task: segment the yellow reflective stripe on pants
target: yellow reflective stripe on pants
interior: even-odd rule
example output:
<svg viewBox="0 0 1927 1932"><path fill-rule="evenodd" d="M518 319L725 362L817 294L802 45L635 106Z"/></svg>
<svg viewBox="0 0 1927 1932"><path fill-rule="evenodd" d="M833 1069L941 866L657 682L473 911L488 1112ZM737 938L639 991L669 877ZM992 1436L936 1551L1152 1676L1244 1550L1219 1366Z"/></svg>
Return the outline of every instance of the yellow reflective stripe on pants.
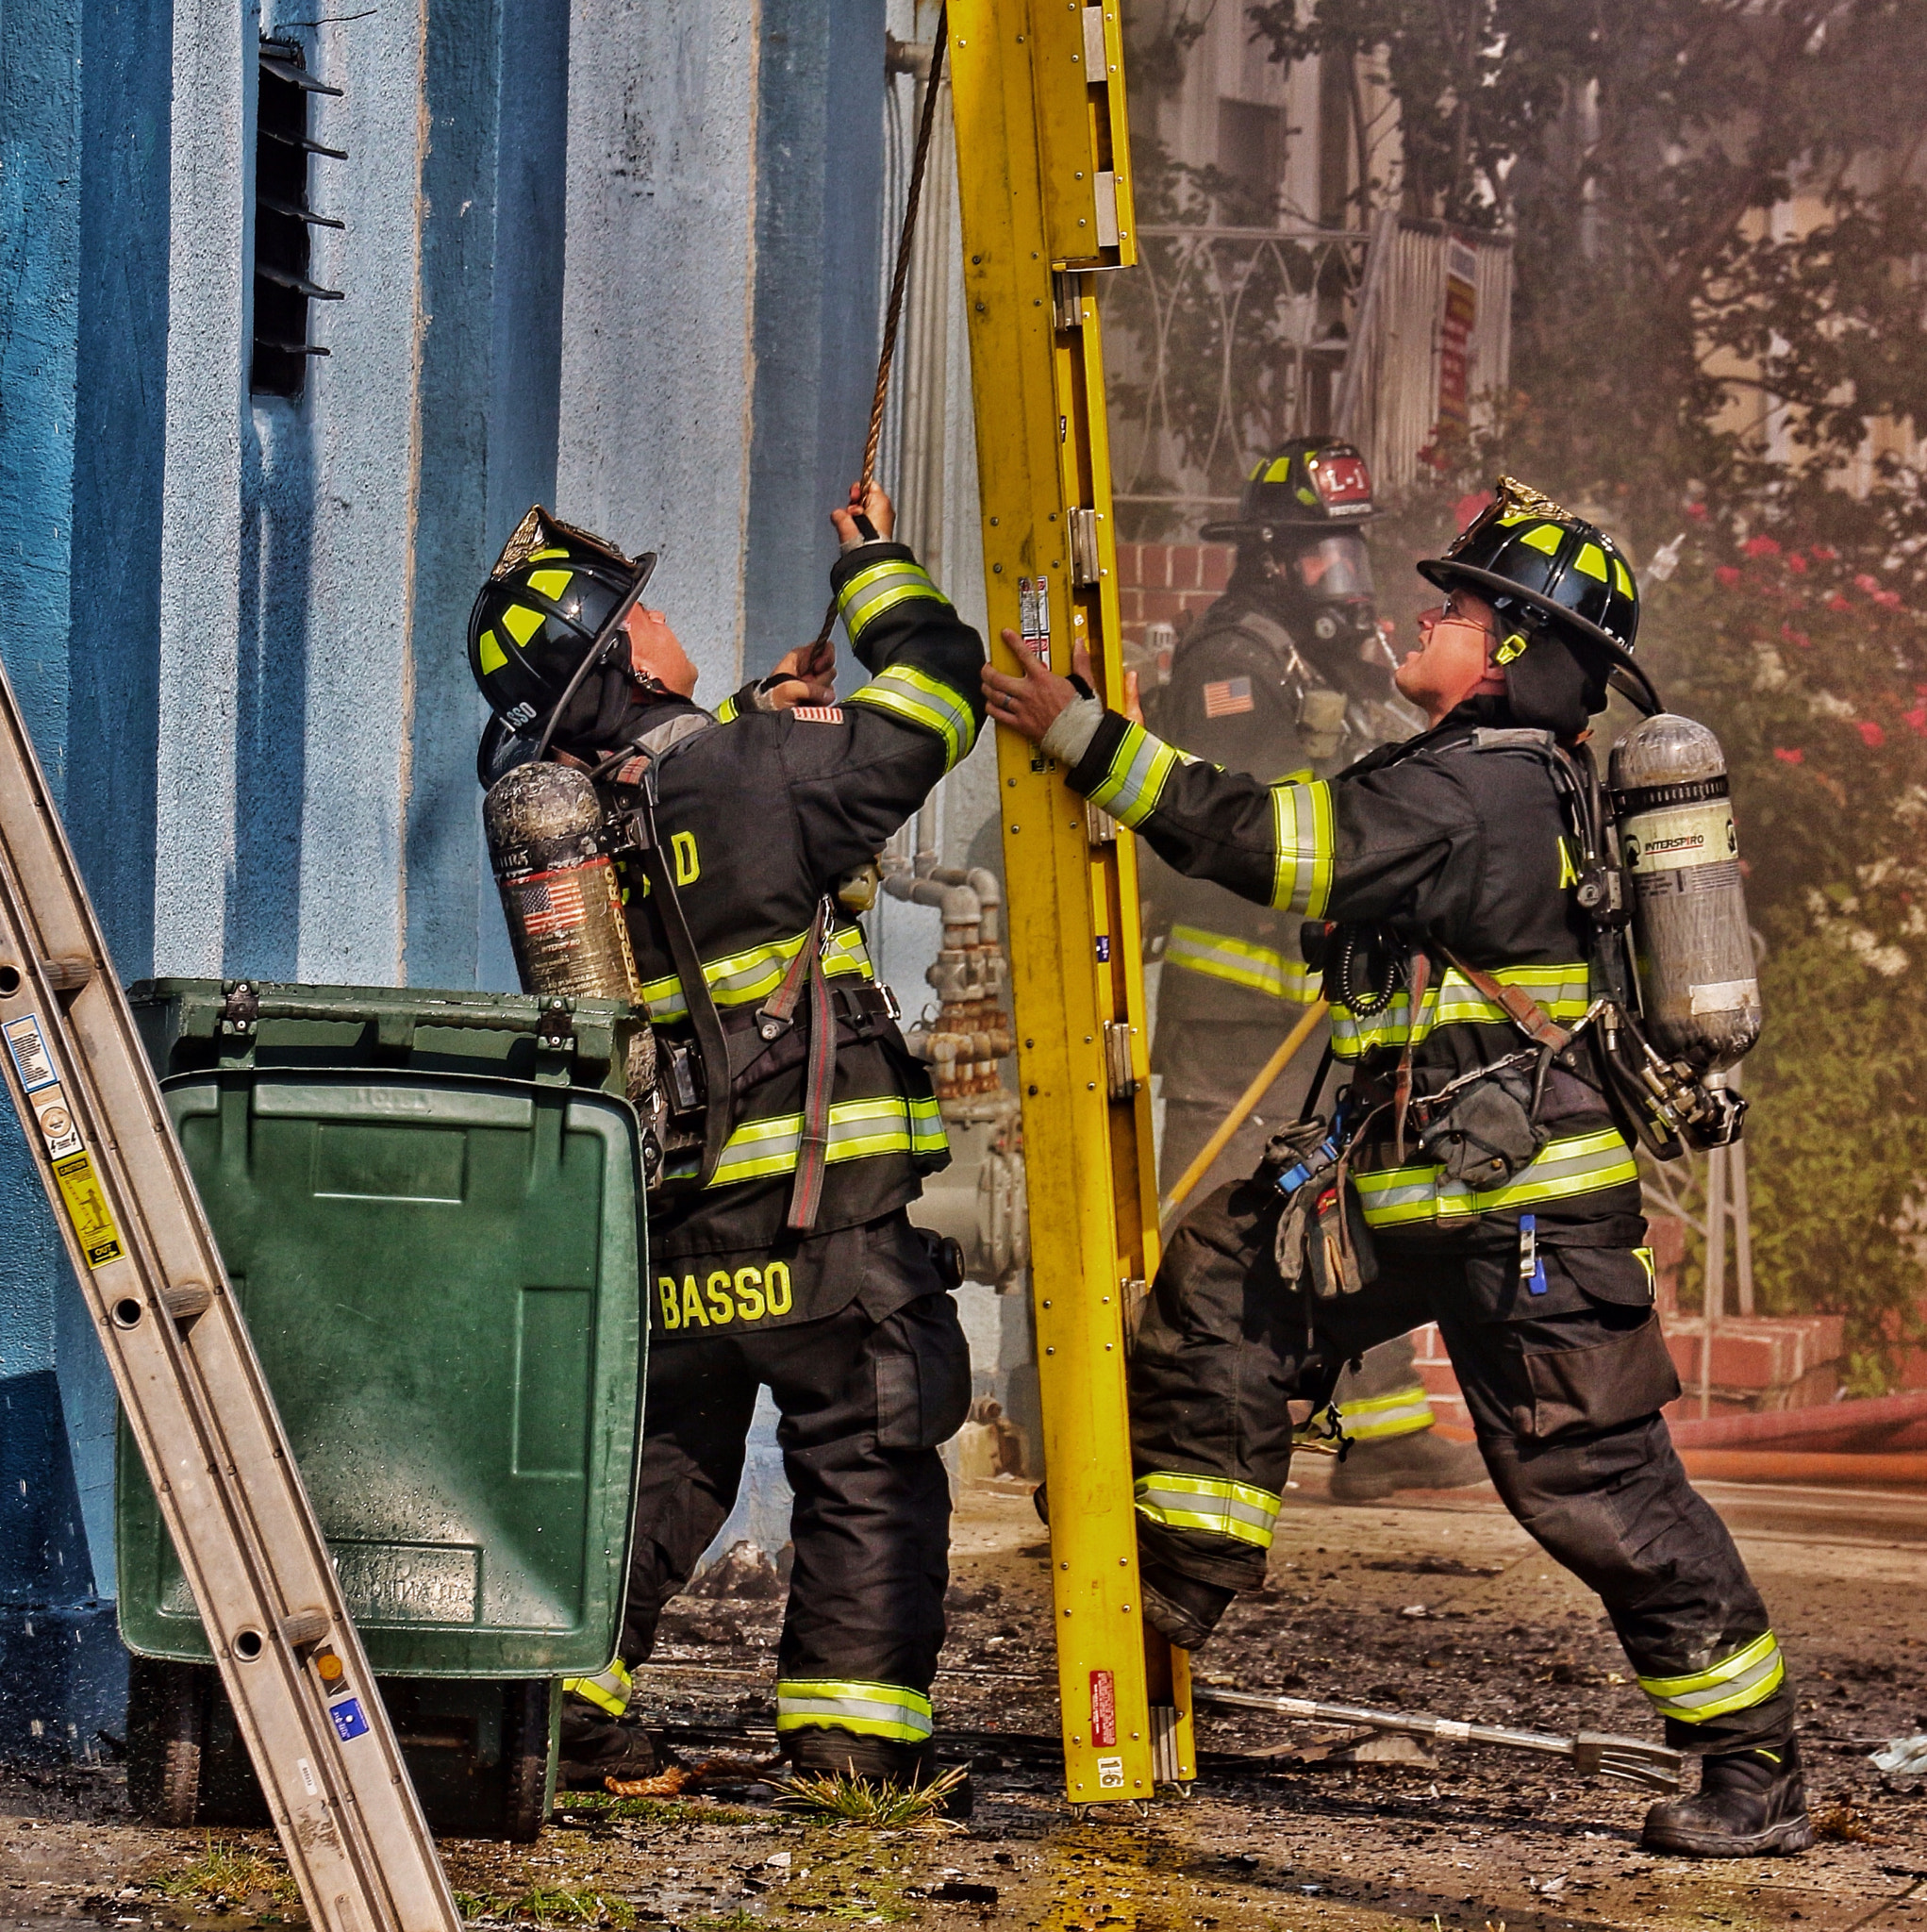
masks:
<svg viewBox="0 0 1927 1932"><path fill-rule="evenodd" d="M834 1103L830 1109L827 1159L831 1164L884 1154L937 1155L949 1145L935 1099L890 1094ZM804 1131L801 1111L743 1122L732 1132L722 1152L711 1188L793 1172Z"/></svg>
<svg viewBox="0 0 1927 1932"><path fill-rule="evenodd" d="M1092 803L1135 830L1154 812L1170 775L1188 757L1134 723L1127 725L1104 778L1087 794Z"/></svg>
<svg viewBox="0 0 1927 1932"><path fill-rule="evenodd" d="M839 611L854 644L869 623L904 601L916 599L948 602L922 566L902 558L883 561L854 573L839 588L837 594Z"/></svg>
<svg viewBox="0 0 1927 1932"><path fill-rule="evenodd" d="M1670 1678L1638 1677L1637 1682L1661 1715L1690 1724L1762 1704L1777 1690L1785 1678L1784 1658L1771 1630L1706 1671Z"/></svg>
<svg viewBox="0 0 1927 1932"><path fill-rule="evenodd" d="M1462 1183L1443 1181L1441 1167L1434 1163L1386 1170L1358 1170L1354 1174L1366 1222L1376 1228L1437 1222L1446 1223L1494 1210L1529 1207L1538 1202L1568 1198L1636 1180L1639 1173L1631 1150L1616 1129L1550 1140L1537 1158L1503 1187L1475 1191Z"/></svg>
<svg viewBox="0 0 1927 1932"><path fill-rule="evenodd" d="M1422 1042L1437 1026L1460 1024L1513 1024L1503 1009L1487 998L1454 967L1426 991L1415 1031L1411 1024L1409 993L1402 988L1383 1012L1362 1021L1339 1006L1332 1010L1334 1057L1350 1061L1374 1050L1401 1048L1408 1041ZM1540 966L1519 966L1497 969L1491 975L1502 984L1523 989L1556 1020L1570 1021L1583 1017L1589 1003L1588 973L1584 962Z"/></svg>
<svg viewBox="0 0 1927 1932"><path fill-rule="evenodd" d="M1321 976L1300 960L1278 951L1179 923L1171 928L1164 956L1165 963L1287 1001L1308 1005L1320 995Z"/></svg>
<svg viewBox="0 0 1927 1932"><path fill-rule="evenodd" d="M1306 783L1287 780L1273 786L1275 868L1271 905L1277 909L1298 912L1311 919L1322 916L1330 898L1336 844L1330 789L1322 780Z"/></svg>
<svg viewBox="0 0 1927 1932"><path fill-rule="evenodd" d="M774 991L808 937L807 931L789 939L770 942L705 963L704 974L715 1004L720 1008L750 1004ZM830 937L822 960L825 977L856 975L868 980L874 976L860 928L850 925L836 928ZM642 1000L651 1021L661 1024L688 1017L688 1003L679 976L670 975L642 984Z"/></svg>
<svg viewBox="0 0 1927 1932"><path fill-rule="evenodd" d="M1244 1541L1264 1550L1271 1546L1281 1498L1256 1486L1193 1474L1160 1471L1138 1478L1135 1486L1135 1507L1140 1515L1168 1528L1203 1531Z"/></svg>
<svg viewBox="0 0 1927 1932"><path fill-rule="evenodd" d="M1354 1442L1384 1440L1431 1428L1436 1420L1425 1388L1416 1385L1389 1395L1341 1402L1338 1407L1346 1436Z"/></svg>
<svg viewBox="0 0 1927 1932"><path fill-rule="evenodd" d="M946 748L946 771L952 768L972 749L976 734L976 718L968 702L949 686L910 665L891 665L856 691L844 702L878 709L927 729L941 739Z"/></svg>
<svg viewBox="0 0 1927 1932"><path fill-rule="evenodd" d="M931 1736L934 1727L931 1703L927 1695L907 1687L855 1680L800 1679L779 1681L776 1727L779 1734L813 1725L837 1728L913 1744L922 1743Z"/></svg>
<svg viewBox="0 0 1927 1932"><path fill-rule="evenodd" d="M619 1718L625 1714L632 1692L631 1677L621 1658L617 1657L601 1673L593 1676L562 1679L563 1693L578 1696L594 1705L611 1716Z"/></svg>

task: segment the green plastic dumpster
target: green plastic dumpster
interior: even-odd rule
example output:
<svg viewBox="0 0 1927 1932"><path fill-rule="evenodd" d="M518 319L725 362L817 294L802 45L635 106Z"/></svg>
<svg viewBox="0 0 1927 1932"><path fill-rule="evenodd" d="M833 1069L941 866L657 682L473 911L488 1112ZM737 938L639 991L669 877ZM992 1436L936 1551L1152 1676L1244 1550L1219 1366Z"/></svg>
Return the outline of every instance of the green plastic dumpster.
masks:
<svg viewBox="0 0 1927 1932"><path fill-rule="evenodd" d="M644 1244L636 1119L623 1094L638 1020L615 1003L392 990L164 980L132 988L134 1012L372 1664L437 1828L523 1837L539 1827L550 1792L554 1678L601 1669L619 1628L640 1429ZM149 1810L172 1823L241 1821L250 1808L205 1636L137 1453L123 1430L117 1492L120 1629L139 1659L130 1729L130 1787Z"/></svg>

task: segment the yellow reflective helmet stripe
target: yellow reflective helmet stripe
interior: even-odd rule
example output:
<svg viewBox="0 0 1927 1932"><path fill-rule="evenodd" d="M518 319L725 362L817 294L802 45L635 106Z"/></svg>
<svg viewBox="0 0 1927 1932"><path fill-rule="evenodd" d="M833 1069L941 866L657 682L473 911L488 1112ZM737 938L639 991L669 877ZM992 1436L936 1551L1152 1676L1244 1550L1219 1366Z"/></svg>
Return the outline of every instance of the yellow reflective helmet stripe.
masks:
<svg viewBox="0 0 1927 1932"><path fill-rule="evenodd" d="M531 573L527 580L529 587L540 594L558 601L566 591L574 574L567 569L549 569Z"/></svg>
<svg viewBox="0 0 1927 1932"><path fill-rule="evenodd" d="M1255 1486L1185 1473L1158 1471L1138 1477L1135 1485L1135 1507L1141 1516L1167 1528L1201 1531L1242 1541L1263 1550L1271 1546L1280 1496Z"/></svg>
<svg viewBox="0 0 1927 1932"><path fill-rule="evenodd" d="M500 622L519 646L525 646L547 621L544 614L526 606L511 604L504 609Z"/></svg>
<svg viewBox="0 0 1927 1932"><path fill-rule="evenodd" d="M914 1744L922 1743L933 1734L934 1721L929 1696L909 1687L860 1680L781 1679L778 1684L776 1729L781 1734L810 1726L834 1728Z"/></svg>
<svg viewBox="0 0 1927 1932"><path fill-rule="evenodd" d="M1286 1001L1307 1005L1319 996L1321 976L1300 960L1275 950L1178 923L1171 928L1164 956L1165 965L1196 973Z"/></svg>
<svg viewBox="0 0 1927 1932"><path fill-rule="evenodd" d="M906 559L890 559L857 571L845 580L837 592L838 608L853 643L871 622L897 605L909 599L926 599L941 604L948 603L922 567Z"/></svg>
<svg viewBox="0 0 1927 1932"><path fill-rule="evenodd" d="M770 942L704 963L704 974L716 1006L730 1007L752 1003L775 991L809 935L806 931L785 940ZM861 930L854 925L837 927L826 943L822 962L825 977L856 975L868 981L874 976ZM688 1017L688 1001L679 977L672 974L642 983L641 999L651 1020L659 1024Z"/></svg>
<svg viewBox="0 0 1927 1932"><path fill-rule="evenodd" d="M1674 1677L1638 1677L1637 1682L1661 1715L1687 1724L1697 1724L1763 1703L1778 1690L1785 1679L1785 1661L1773 1633L1769 1631L1704 1671Z"/></svg>
<svg viewBox="0 0 1927 1932"><path fill-rule="evenodd" d="M954 767L971 750L976 736L976 719L968 703L952 688L910 665L889 665L872 681L856 690L845 703L883 710L930 731L941 739L946 748L946 771Z"/></svg>
<svg viewBox="0 0 1927 1932"><path fill-rule="evenodd" d="M1437 1026L1470 1024L1513 1024L1503 1008L1487 998L1455 968L1451 968L1427 989L1416 1026L1411 1022L1409 993L1402 988L1384 1010L1363 1021L1337 1005L1333 1011L1334 1054L1339 1059L1354 1060L1368 1053L1423 1041ZM1589 974L1585 961L1563 964L1517 966L1496 969L1491 975L1502 984L1525 990L1556 1020L1576 1020L1585 1014L1590 1000Z"/></svg>
<svg viewBox="0 0 1927 1932"><path fill-rule="evenodd" d="M493 630L483 630L478 641L478 660L481 673L486 675L505 666L509 660Z"/></svg>
<svg viewBox="0 0 1927 1932"><path fill-rule="evenodd" d="M1638 1180L1638 1169L1630 1148L1616 1129L1550 1140L1537 1158L1503 1186L1480 1191L1445 1179L1438 1164L1411 1165L1387 1170L1356 1169L1354 1175L1365 1219L1374 1228L1435 1222L1449 1223L1487 1212L1529 1207L1540 1202L1569 1198Z"/></svg>
<svg viewBox="0 0 1927 1932"><path fill-rule="evenodd" d="M1603 549L1596 543L1589 541L1582 545L1573 565L1579 572L1603 583L1610 583L1606 558Z"/></svg>
<svg viewBox="0 0 1927 1932"><path fill-rule="evenodd" d="M611 1716L619 1718L625 1714L632 1693L632 1679L621 1657L617 1657L599 1674L593 1676L562 1679L562 1691L583 1698Z"/></svg>
<svg viewBox="0 0 1927 1932"><path fill-rule="evenodd" d="M1548 555L1555 555L1566 533L1562 526L1554 524L1545 523L1520 534L1519 541Z"/></svg>
<svg viewBox="0 0 1927 1932"><path fill-rule="evenodd" d="M1321 916L1330 899L1336 845L1330 787L1321 781L1306 783L1286 781L1273 786L1275 868L1271 905L1278 909L1296 912L1314 919Z"/></svg>
<svg viewBox="0 0 1927 1932"><path fill-rule="evenodd" d="M1135 830L1155 810L1166 783L1186 757L1133 722L1123 731L1104 778L1088 793L1091 802Z"/></svg>
<svg viewBox="0 0 1927 1932"><path fill-rule="evenodd" d="M1612 560L1615 585L1621 593L1631 599L1636 596L1635 582L1623 559L1615 555Z"/></svg>
<svg viewBox="0 0 1927 1932"><path fill-rule="evenodd" d="M1431 1428L1436 1421L1427 1391L1422 1385L1416 1384L1388 1395L1346 1401L1337 1404L1347 1438L1355 1441L1386 1440Z"/></svg>

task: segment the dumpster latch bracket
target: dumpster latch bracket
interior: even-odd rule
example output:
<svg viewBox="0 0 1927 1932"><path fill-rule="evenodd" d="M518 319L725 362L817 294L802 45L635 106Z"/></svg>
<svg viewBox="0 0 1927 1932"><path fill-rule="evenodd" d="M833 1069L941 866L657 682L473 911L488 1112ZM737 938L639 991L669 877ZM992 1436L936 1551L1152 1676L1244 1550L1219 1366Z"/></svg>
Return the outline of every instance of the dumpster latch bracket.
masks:
<svg viewBox="0 0 1927 1932"><path fill-rule="evenodd" d="M259 998L256 988L246 980L229 983L224 989L226 997L220 1010L220 1030L222 1034L250 1038L256 1033L259 1017Z"/></svg>
<svg viewBox="0 0 1927 1932"><path fill-rule="evenodd" d="M573 1052L575 1042L575 1033L573 1019L573 1001L558 997L543 1001L537 1024L537 1040L539 1049L557 1052Z"/></svg>

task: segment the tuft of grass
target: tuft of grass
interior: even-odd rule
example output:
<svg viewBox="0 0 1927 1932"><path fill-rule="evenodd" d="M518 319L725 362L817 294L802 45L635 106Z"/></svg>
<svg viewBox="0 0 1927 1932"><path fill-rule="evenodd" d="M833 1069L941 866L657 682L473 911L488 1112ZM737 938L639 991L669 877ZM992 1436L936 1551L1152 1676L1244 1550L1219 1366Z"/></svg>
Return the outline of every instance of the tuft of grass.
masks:
<svg viewBox="0 0 1927 1932"><path fill-rule="evenodd" d="M242 1904L255 1895L264 1893L274 1903L292 1903L298 1896L298 1888L284 1867L242 1843L214 1840L210 1832L205 1837L202 1857L159 1881L162 1893L174 1901L210 1905L221 1902Z"/></svg>
<svg viewBox="0 0 1927 1932"><path fill-rule="evenodd" d="M453 1896L459 1915L465 1922L493 1916L499 1908L500 1902L492 1897L456 1888Z"/></svg>
<svg viewBox="0 0 1927 1932"><path fill-rule="evenodd" d="M606 1792L583 1792L558 1796L553 1810L556 1817L591 1815L599 1819L642 1821L665 1824L705 1824L738 1825L770 1822L770 1813L700 1799L679 1798L618 1798Z"/></svg>
<svg viewBox="0 0 1927 1932"><path fill-rule="evenodd" d="M700 1928L700 1932L767 1932L773 1922L762 1918L743 1907L737 1907L728 1914L721 1916L709 1915L689 1922L693 1928Z"/></svg>
<svg viewBox="0 0 1927 1932"><path fill-rule="evenodd" d="M626 1929L635 1925L635 1908L625 1900L589 1889L536 1888L519 1899L511 1908L516 1915L531 1919L539 1925L611 1925Z"/></svg>
<svg viewBox="0 0 1927 1932"><path fill-rule="evenodd" d="M777 1803L815 1821L885 1828L913 1827L941 1823L940 1812L944 1800L965 1779L965 1768L957 1765L925 1785L905 1788L887 1780L876 1782L835 1774L789 1780Z"/></svg>

